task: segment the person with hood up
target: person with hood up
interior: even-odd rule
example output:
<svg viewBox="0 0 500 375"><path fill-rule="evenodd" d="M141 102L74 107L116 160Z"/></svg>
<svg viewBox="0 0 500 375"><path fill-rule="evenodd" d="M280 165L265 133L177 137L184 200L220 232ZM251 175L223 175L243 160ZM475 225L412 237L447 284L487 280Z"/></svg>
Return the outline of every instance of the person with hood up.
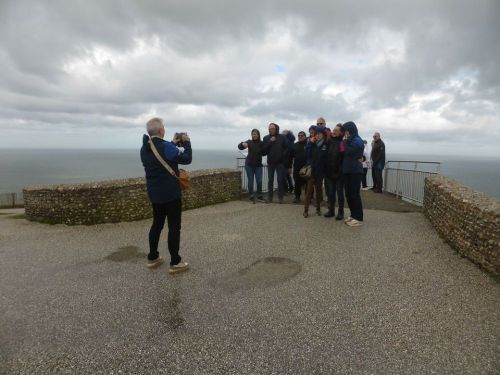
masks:
<svg viewBox="0 0 500 375"><path fill-rule="evenodd" d="M345 147L345 151L342 168L346 198L351 214L344 222L350 226L361 226L363 221L363 211L361 198L360 194L361 182L363 174L363 167L362 163L363 159L364 144L362 139L358 136L358 130L354 122L351 121L344 124L345 133L344 137Z"/></svg>
<svg viewBox="0 0 500 375"><path fill-rule="evenodd" d="M245 162L245 169L248 181L248 190L250 195L250 199L254 204L256 201L265 202L262 195L262 171L263 167L262 162L262 143L260 133L258 129L252 129L251 134L251 139L238 144L238 149L241 150L248 149L248 153ZM257 190L254 194L254 179L257 186Z"/></svg>
<svg viewBox="0 0 500 375"><path fill-rule="evenodd" d="M328 202L329 207L328 212L324 215L326 218L335 216L335 209L336 197L338 197L338 213L335 220L344 220L344 188L342 170L342 166L345 150L345 146L343 141L344 131L342 124L338 124L334 129L330 140L327 154L325 179L326 179L330 182L324 185L328 187L327 193L329 197Z"/></svg>
<svg viewBox="0 0 500 375"><path fill-rule="evenodd" d="M307 181L305 202L303 215L306 219L308 216L308 211L312 196L313 191L315 190L316 198L316 213L319 217L321 214L321 204L323 197L323 179L325 175L325 171L328 146L328 142L326 139L325 130L318 126L315 130L315 139L310 141L306 147L306 164L311 166L311 176Z"/></svg>
<svg viewBox="0 0 500 375"><path fill-rule="evenodd" d="M192 160L192 150L189 136L185 133L170 142L164 140L165 130L162 119L154 118L147 122L147 131L149 135L143 135L143 144L140 152L141 160L145 170L148 197L151 202L153 211L153 222L149 234L148 268L155 268L163 263L163 259L158 252L159 239L166 219L168 220L168 248L170 255L170 273L182 272L188 269L188 263L182 261L180 254L179 256L182 205L181 200L182 195L179 180L169 172L156 157L149 143L151 141L157 150L159 155L179 177L179 171L178 164L190 164ZM177 147L183 147L183 152Z"/></svg>
<svg viewBox="0 0 500 375"><path fill-rule="evenodd" d="M293 165L293 176L295 184L294 193L295 197L292 203L300 203L300 198L301 194L305 181L299 174L301 168L306 165L306 160L305 149L307 142L307 137L305 131L300 131L298 134L298 141L293 146L290 153L290 159Z"/></svg>
<svg viewBox="0 0 500 375"><path fill-rule="evenodd" d="M286 170L285 166L288 150L288 143L283 135L279 134L279 125L270 122L269 127L269 134L264 137L262 147L262 154L267 156L268 174L268 202L272 204L274 189L274 176L277 175L278 189L278 196L280 205L283 201L284 193L284 182Z"/></svg>
<svg viewBox="0 0 500 375"><path fill-rule="evenodd" d="M291 177L292 167L292 163L293 161L291 157L291 151L293 147L295 140L295 136L291 130L284 130L282 133L286 140L288 145L286 159L286 173L284 182L284 186L285 192L292 193L294 190L294 182Z"/></svg>

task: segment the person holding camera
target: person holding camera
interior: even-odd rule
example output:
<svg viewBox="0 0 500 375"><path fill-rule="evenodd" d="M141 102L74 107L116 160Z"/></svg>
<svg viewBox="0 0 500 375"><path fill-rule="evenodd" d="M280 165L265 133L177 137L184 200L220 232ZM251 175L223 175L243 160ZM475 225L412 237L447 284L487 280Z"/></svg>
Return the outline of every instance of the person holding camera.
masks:
<svg viewBox="0 0 500 375"><path fill-rule="evenodd" d="M251 132L251 139L240 143L238 146L239 151L240 150L248 149L248 153L245 162L245 171L247 175L248 183L248 190L250 195L250 199L254 204L257 201L261 202L265 202L265 201L262 195L262 171L263 167L262 162L262 154L261 147L262 145L260 133L258 129L253 129ZM254 178L256 182L257 188L256 194L254 193Z"/></svg>
<svg viewBox="0 0 500 375"><path fill-rule="evenodd" d="M140 152L141 160L145 170L148 197L151 202L153 211L153 222L149 234L149 241L148 268L155 268L162 264L164 260L159 254L158 247L160 237L166 218L168 222L168 248L170 255L170 273L185 271L189 267L188 263L183 262L179 254L182 204L181 199L182 195L179 179L179 164L190 164L192 160L192 152L190 139L187 133L176 133L173 140L169 142L164 140L165 132L163 120L159 118L153 118L147 122L147 129L148 135L143 135L143 144ZM161 162L167 163L176 176L172 175ZM179 147L183 148L182 152Z"/></svg>

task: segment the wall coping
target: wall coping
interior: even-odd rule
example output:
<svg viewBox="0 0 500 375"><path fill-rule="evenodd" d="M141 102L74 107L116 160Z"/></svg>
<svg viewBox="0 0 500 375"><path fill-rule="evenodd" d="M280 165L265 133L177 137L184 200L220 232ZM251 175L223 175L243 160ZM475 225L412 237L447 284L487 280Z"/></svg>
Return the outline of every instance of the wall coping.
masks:
<svg viewBox="0 0 500 375"><path fill-rule="evenodd" d="M484 193L462 184L450 177L440 175L427 178L428 182L440 187L454 198L471 205L482 211L492 212L496 215L500 215L500 199L488 195Z"/></svg>
<svg viewBox="0 0 500 375"><path fill-rule="evenodd" d="M135 186L145 184L145 177L136 177L134 178L118 179L72 184L32 185L26 186L23 190L28 192L39 191L69 191L82 190L103 189L120 187ZM218 174L235 173L241 173L238 169L222 168L217 169L205 169L190 171L189 172L191 178Z"/></svg>

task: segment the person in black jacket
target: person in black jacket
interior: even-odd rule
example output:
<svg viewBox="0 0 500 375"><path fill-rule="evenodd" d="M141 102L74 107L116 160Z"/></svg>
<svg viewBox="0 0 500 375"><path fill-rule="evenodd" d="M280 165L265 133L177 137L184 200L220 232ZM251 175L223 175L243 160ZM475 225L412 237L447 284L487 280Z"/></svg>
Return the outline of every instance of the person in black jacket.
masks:
<svg viewBox="0 0 500 375"><path fill-rule="evenodd" d="M335 216L335 210L336 196L338 196L338 212L336 220L340 220L344 219L344 187L342 175L342 164L345 150L345 146L343 141L344 133L344 127L339 123L334 129L330 140L328 150L326 162L325 178L329 183L324 185L329 187L327 193L329 198L328 201L329 207L328 212L324 215L326 218Z"/></svg>
<svg viewBox="0 0 500 375"><path fill-rule="evenodd" d="M262 145L260 133L258 129L252 129L251 134L251 139L240 143L237 148L241 150L248 149L248 153L245 162L245 169L248 181L248 190L250 195L250 199L254 203L257 201L265 202L262 196L262 171L263 167L262 162ZM257 190L254 194L254 178L257 186Z"/></svg>
<svg viewBox="0 0 500 375"><path fill-rule="evenodd" d="M323 180L325 173L328 146L328 142L326 139L325 130L317 126L315 138L308 143L306 147L306 164L311 166L311 176L307 181L305 202L303 215L306 219L308 216L308 211L313 191L316 190L316 214L321 216L321 210L320 208L323 197Z"/></svg>
<svg viewBox="0 0 500 375"><path fill-rule="evenodd" d="M290 153L290 161L289 168L293 168L293 176L295 183L294 193L295 197L293 201L295 203L299 203L300 201L301 192L305 184L305 180L299 175L300 169L306 164L305 147L307 143L307 137L305 131L298 132L298 141L293 146Z"/></svg>
<svg viewBox="0 0 500 375"><path fill-rule="evenodd" d="M284 130L282 133L287 141L287 151L285 159L285 172L284 187L284 191L291 194L294 190L294 182L291 176L291 165L292 161L291 156L291 150L293 147L295 140L295 136L291 130Z"/></svg>
<svg viewBox="0 0 500 375"><path fill-rule="evenodd" d="M180 139L175 138L172 142L164 141L165 131L162 119L154 118L147 122L147 135L143 135L143 144L140 152L141 160L145 170L148 197L152 204L153 214L153 222L149 234L148 268L153 268L163 264L163 259L158 252L158 245L161 233L166 219L168 220L168 249L171 256L169 273L181 272L188 269L188 263L182 262L179 254L181 221L181 211L182 207L181 200L182 195L178 179L169 172L155 156L149 143L150 139L161 156L178 177L179 173L178 164L190 164L192 160L191 142L187 133L183 133ZM183 147L183 152L177 147Z"/></svg>
<svg viewBox="0 0 500 375"><path fill-rule="evenodd" d="M278 190L278 196L280 205L283 201L284 193L284 182L286 166L285 166L288 149L288 143L284 137L279 132L279 125L270 122L269 127L269 135L266 135L263 140L262 151L263 155L267 156L268 174L268 202L272 204L274 189L274 179L275 173L277 174Z"/></svg>
<svg viewBox="0 0 500 375"><path fill-rule="evenodd" d="M382 193L383 187L383 181L382 172L385 166L385 146L384 142L380 139L380 133L376 132L373 136L372 149L371 153L372 167L373 191L377 193Z"/></svg>

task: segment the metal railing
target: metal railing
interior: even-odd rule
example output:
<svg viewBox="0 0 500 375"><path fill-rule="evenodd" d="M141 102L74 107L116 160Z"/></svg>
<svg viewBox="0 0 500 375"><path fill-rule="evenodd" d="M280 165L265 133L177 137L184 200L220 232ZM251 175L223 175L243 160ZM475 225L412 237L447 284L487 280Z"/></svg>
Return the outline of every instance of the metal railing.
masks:
<svg viewBox="0 0 500 375"><path fill-rule="evenodd" d="M237 160L237 168L241 171L242 179L242 190L248 193L248 179L245 170L245 158L239 157ZM263 164L262 188L262 192L268 192L268 169L267 164ZM277 176L275 173L274 180L273 189L276 190L277 188ZM254 183L254 189L258 188Z"/></svg>
<svg viewBox="0 0 500 375"><path fill-rule="evenodd" d="M19 193L0 193L0 208L7 208L20 207L24 205L23 196L22 192L17 192Z"/></svg>
<svg viewBox="0 0 500 375"><path fill-rule="evenodd" d="M387 161L384 170L384 191L396 195L404 200L421 206L423 204L424 194L425 178L440 174L441 162L413 161Z"/></svg>

